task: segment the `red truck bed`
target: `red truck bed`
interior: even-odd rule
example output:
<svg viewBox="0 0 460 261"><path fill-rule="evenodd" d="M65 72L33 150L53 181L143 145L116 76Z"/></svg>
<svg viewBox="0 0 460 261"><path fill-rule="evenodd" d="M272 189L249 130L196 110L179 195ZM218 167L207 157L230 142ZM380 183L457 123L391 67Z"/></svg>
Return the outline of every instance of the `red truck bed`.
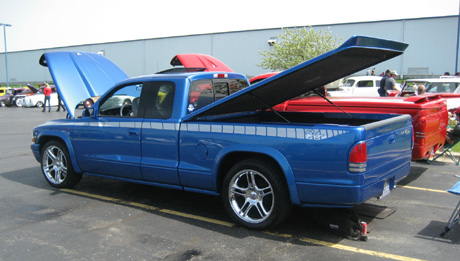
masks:
<svg viewBox="0 0 460 261"><path fill-rule="evenodd" d="M412 115L412 122L414 130L414 145L412 153L412 160L423 160L427 159L432 155L445 143L446 129L448 122L448 114L446 100L437 95L427 94L427 95L407 97L389 97L374 97L333 97L329 99L348 113L360 113L407 114ZM282 111L315 112L341 112L341 110L320 97L303 97L290 100L274 107L275 110Z"/></svg>

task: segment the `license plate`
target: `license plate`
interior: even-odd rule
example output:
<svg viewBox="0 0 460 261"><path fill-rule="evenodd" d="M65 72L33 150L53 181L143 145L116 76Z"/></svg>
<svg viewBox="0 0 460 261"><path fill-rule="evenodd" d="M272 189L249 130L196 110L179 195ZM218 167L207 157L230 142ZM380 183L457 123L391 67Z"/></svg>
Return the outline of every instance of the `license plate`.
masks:
<svg viewBox="0 0 460 261"><path fill-rule="evenodd" d="M380 199L381 199L389 195L390 193L390 186L388 181L385 181L385 182L382 194L377 198Z"/></svg>

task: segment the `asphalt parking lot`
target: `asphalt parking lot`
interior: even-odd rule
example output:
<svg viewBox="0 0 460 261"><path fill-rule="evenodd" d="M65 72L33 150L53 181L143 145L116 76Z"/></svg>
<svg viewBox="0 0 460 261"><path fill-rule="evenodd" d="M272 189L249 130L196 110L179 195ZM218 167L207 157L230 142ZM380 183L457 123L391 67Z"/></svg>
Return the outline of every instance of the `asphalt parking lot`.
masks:
<svg viewBox="0 0 460 261"><path fill-rule="evenodd" d="M439 237L460 198L447 192L459 179L453 176L460 173L460 167L448 161L429 164L422 162L413 162L409 176L387 197L366 202L365 209L390 209L396 211L387 217L361 212L362 219L369 222L371 230L366 242L349 239L326 226L318 219L324 212L319 209L295 209L289 219L278 227L268 231L253 231L235 226L226 216L220 198L206 195L196 194L92 177L83 177L82 182L72 189L55 189L48 185L42 176L39 163L35 161L30 149L33 127L52 119L66 117L64 112L43 112L37 108L11 108L1 107L0 112L0 260L218 260L382 260L386 259L403 260L458 260L460 237L460 226L454 227L445 237Z"/></svg>

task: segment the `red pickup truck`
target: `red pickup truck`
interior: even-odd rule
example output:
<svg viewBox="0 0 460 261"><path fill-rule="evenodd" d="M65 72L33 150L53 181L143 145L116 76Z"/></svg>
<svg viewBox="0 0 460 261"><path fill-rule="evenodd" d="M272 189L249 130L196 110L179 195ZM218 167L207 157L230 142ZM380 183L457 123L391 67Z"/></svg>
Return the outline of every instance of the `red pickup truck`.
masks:
<svg viewBox="0 0 460 261"><path fill-rule="evenodd" d="M414 137L414 145L412 153L412 160L426 160L431 156L445 143L446 129L448 122L448 113L446 100L439 95L431 94L407 97L381 97L333 97L329 98L337 107L329 103L324 99L320 97L302 97L293 99L285 102L274 107L276 111L319 112L342 112L338 107L349 113L363 113L402 114L408 114L412 116L412 120Z"/></svg>

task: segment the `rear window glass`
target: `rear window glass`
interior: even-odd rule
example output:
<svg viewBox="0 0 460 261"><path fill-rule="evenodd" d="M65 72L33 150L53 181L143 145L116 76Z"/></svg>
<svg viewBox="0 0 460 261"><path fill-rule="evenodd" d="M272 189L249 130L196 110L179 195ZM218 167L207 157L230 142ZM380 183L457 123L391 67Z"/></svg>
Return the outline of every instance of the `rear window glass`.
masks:
<svg viewBox="0 0 460 261"><path fill-rule="evenodd" d="M228 96L238 91L247 87L248 85L247 81L239 79L217 79L215 80L208 79L204 80L198 80L191 83L188 99L187 113L190 113Z"/></svg>

